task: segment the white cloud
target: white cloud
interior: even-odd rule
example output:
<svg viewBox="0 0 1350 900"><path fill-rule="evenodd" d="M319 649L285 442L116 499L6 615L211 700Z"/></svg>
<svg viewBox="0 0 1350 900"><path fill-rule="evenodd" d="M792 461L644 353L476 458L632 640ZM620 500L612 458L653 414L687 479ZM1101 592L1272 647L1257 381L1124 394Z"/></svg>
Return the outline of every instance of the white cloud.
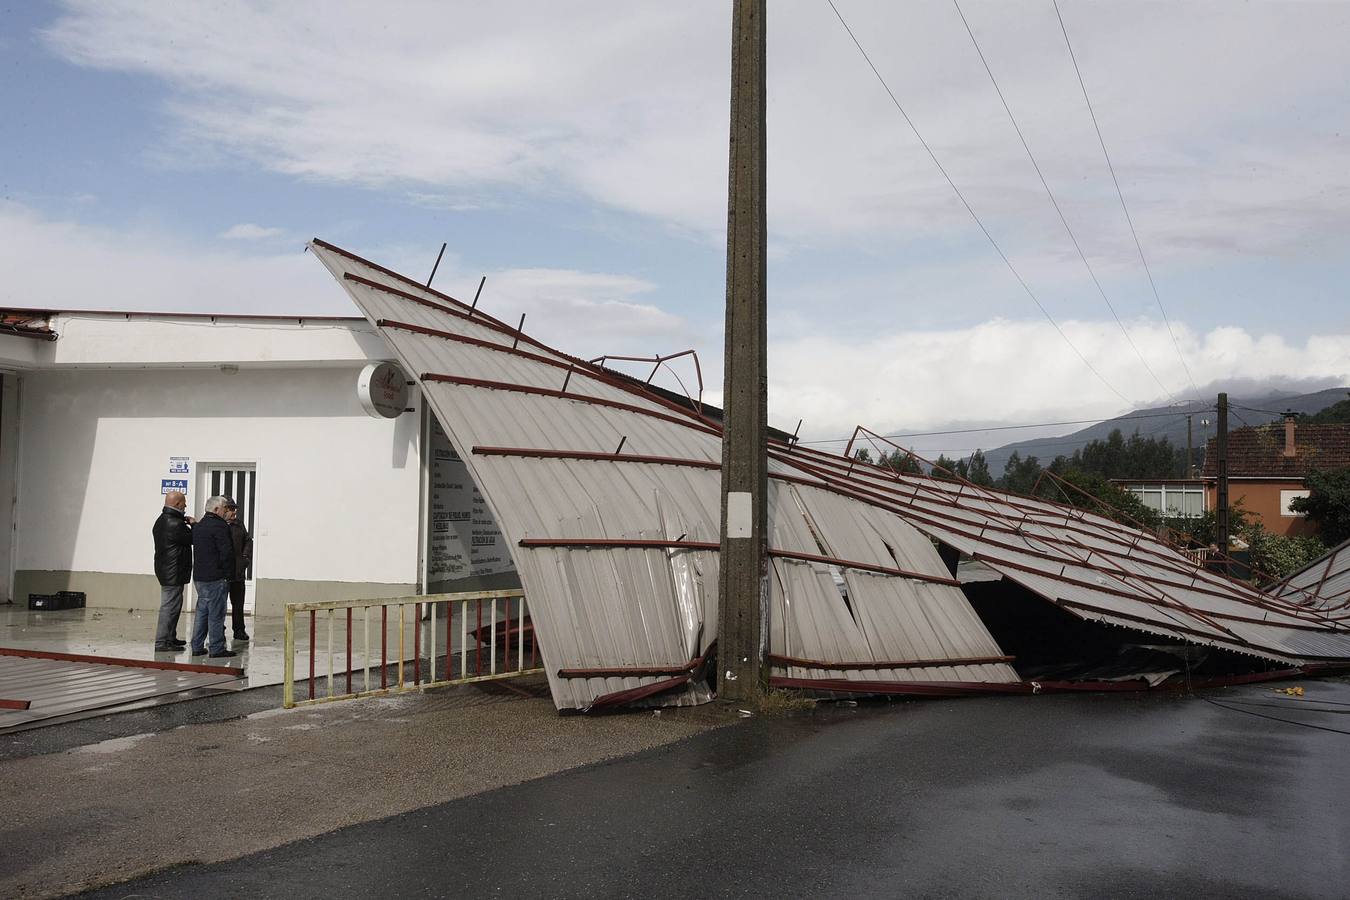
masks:
<svg viewBox="0 0 1350 900"><path fill-rule="evenodd" d="M730 15L724 3L402 3L396 16L372 5L305 2L220 8L139 0L70 0L45 39L56 52L78 64L154 76L171 88L166 111L176 128L174 155L233 156L287 175L449 197L451 207L490 189L542 194L573 193L716 239L723 231ZM1247 4L1216 15L1212 4L1090 6L1066 2L1063 12L1140 231L1155 262L1224 252L1291 254L1350 226L1350 175L1337 125L1350 111L1342 36L1350 29L1350 5ZM771 229L789 244L863 243L892 247L974 227L824 4L777 5L770 11L770 131ZM1016 257L1057 259L1068 246L953 9L947 5L854 1L840 6L901 101L976 207ZM965 9L1007 96L1086 249L1104 268L1136 263L1053 12L1046 4L972 2Z"/></svg>
<svg viewBox="0 0 1350 900"><path fill-rule="evenodd" d="M0 305L12 307L99 310L358 315L343 291L317 261L304 254L298 242L292 253L247 253L215 245L205 247L154 230L101 228L45 218L21 205L0 201L0 269L9 273L0 289ZM489 272L480 306L511 324L525 311L527 333L577 354L628 352L635 344L660 350L681 349L690 342L690 326L682 319L639 300L653 285L627 275L569 270L524 268ZM468 275L456 259L448 256L437 273L436 286L477 285L478 274ZM416 272L425 262L407 248L383 248L376 254L380 260L406 272ZM69 265L72 248L78 248L80 266ZM670 348L668 340L683 344Z"/></svg>
<svg viewBox="0 0 1350 900"><path fill-rule="evenodd" d="M285 232L279 228L265 227L250 223L241 223L232 226L220 234L220 238L232 240L261 240L280 236Z"/></svg>
<svg viewBox="0 0 1350 900"><path fill-rule="evenodd" d="M770 406L775 425L791 429L799 417L805 420L801 433L810 440L848 436L859 423L881 433L922 431L964 421L985 424L1063 421L1113 416L1133 407L1158 405L1157 387L1122 338L1115 322L1065 322L1064 330L1106 379L1132 399L1128 406L1096 379L1047 322L997 320L968 328L939 331L888 330L869 339L843 341L827 336L797 338L773 342L769 362ZM1350 332L1315 336L1300 344L1275 334L1254 334L1237 327L1222 327L1199 335L1174 322L1182 354L1208 400L1210 387L1243 378L1242 383L1316 380L1317 385L1350 384ZM1129 323L1134 339L1166 384L1185 385L1185 377L1167 331L1160 323ZM1192 396L1189 386L1178 396Z"/></svg>

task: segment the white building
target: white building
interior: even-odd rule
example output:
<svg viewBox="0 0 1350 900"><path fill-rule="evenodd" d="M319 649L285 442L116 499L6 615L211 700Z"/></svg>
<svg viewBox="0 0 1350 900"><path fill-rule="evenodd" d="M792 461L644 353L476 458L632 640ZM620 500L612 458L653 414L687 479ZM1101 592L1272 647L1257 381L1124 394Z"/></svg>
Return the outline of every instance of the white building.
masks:
<svg viewBox="0 0 1350 900"><path fill-rule="evenodd" d="M82 590L90 607L155 608L158 604L150 529L168 489L185 486L193 516L212 492L235 496L256 537L249 603L259 614L280 614L284 602L409 595L428 584L433 591L516 585L506 548L495 542L495 527L437 426L429 424L414 389L409 412L389 420L366 414L355 390L363 367L390 356L383 337L362 318L205 315L9 310L0 325L0 557L8 599L24 605L29 595Z"/></svg>

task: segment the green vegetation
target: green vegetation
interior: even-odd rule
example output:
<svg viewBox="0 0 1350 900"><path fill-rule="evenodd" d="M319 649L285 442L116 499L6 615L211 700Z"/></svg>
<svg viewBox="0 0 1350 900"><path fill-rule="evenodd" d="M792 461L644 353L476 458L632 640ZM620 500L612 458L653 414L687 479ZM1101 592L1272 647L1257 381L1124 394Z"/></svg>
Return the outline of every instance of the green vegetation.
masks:
<svg viewBox="0 0 1350 900"><path fill-rule="evenodd" d="M1294 511L1304 513L1319 526L1321 535L1328 545L1334 546L1350 538L1350 468L1343 468L1324 472L1312 471L1305 478L1305 485L1310 491L1309 497L1293 500L1290 505Z"/></svg>

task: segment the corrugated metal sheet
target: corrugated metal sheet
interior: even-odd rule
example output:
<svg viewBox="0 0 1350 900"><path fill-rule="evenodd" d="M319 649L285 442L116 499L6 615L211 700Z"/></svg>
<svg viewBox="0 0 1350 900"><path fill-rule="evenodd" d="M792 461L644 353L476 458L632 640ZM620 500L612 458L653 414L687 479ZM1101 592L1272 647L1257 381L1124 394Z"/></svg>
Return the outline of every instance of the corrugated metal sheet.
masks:
<svg viewBox="0 0 1350 900"><path fill-rule="evenodd" d="M1273 591L1279 596L1299 605L1321 610L1343 617L1349 615L1345 611L1350 604L1350 541L1346 541L1298 572L1288 577Z"/></svg>
<svg viewBox="0 0 1350 900"><path fill-rule="evenodd" d="M465 461L508 540L526 592L557 707L586 708L599 698L658 684L706 653L716 639L721 429L605 371L552 350L412 282L316 240L310 247L388 339L398 361L422 386L424 396ZM841 669L779 664L799 677L897 681L1013 682L1017 673L1005 662L941 666L947 660L998 659L1002 654L945 569L930 541L895 515L858 501L809 489L812 481L789 462L773 461L771 472L803 483L774 480L768 496L772 549L784 555L773 559L771 654L801 663L841 663ZM830 557L866 568L847 568L848 600L836 588L826 565L809 557ZM710 697L699 681L663 697L663 702L702 702ZM562 677L560 670L613 671L602 677ZM658 674L624 674L625 669L664 670ZM873 668L879 662L914 665Z"/></svg>
<svg viewBox="0 0 1350 900"><path fill-rule="evenodd" d="M223 674L0 655L0 698L30 701L30 707L25 710L0 710L0 730L92 709L99 709L200 688L234 683L238 680L236 674Z"/></svg>
<svg viewBox="0 0 1350 900"><path fill-rule="evenodd" d="M1076 615L1262 657L1281 663L1350 660L1350 635L1341 621L1321 610L1306 608L1195 566L1188 559L1155 536L1079 509L963 484L895 473L818 453L799 450L810 470L835 486L876 499L919 530L957 548Z"/></svg>
<svg viewBox="0 0 1350 900"><path fill-rule="evenodd" d="M701 702L709 697L700 679L688 677L716 641L717 559L721 445L718 425L646 391L637 382L553 350L487 315L324 242L310 247L389 342L394 355L413 377L473 476L510 544L531 608L556 706L583 709L600 700L671 687L661 702ZM905 476L848 459L775 442L770 448L770 653L776 672L794 679L860 683L1008 684L1018 677L941 562L931 538L952 545L1078 616L1260 656L1277 662L1350 659L1350 636L1327 616L1204 571L1155 537L1078 509L921 476Z"/></svg>

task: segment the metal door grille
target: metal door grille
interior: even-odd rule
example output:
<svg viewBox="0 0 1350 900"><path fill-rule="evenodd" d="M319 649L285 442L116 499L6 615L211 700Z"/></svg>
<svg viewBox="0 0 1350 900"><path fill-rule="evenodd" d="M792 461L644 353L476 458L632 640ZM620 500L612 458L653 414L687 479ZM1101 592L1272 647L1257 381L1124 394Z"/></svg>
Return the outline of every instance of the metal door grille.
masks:
<svg viewBox="0 0 1350 900"><path fill-rule="evenodd" d="M239 519L243 522L250 535L255 535L256 477L256 469L234 466L236 467L210 467L209 472L209 494L231 497L236 502ZM244 576L246 581L253 581L253 562L251 559ZM256 557L257 542L255 537L254 557Z"/></svg>

